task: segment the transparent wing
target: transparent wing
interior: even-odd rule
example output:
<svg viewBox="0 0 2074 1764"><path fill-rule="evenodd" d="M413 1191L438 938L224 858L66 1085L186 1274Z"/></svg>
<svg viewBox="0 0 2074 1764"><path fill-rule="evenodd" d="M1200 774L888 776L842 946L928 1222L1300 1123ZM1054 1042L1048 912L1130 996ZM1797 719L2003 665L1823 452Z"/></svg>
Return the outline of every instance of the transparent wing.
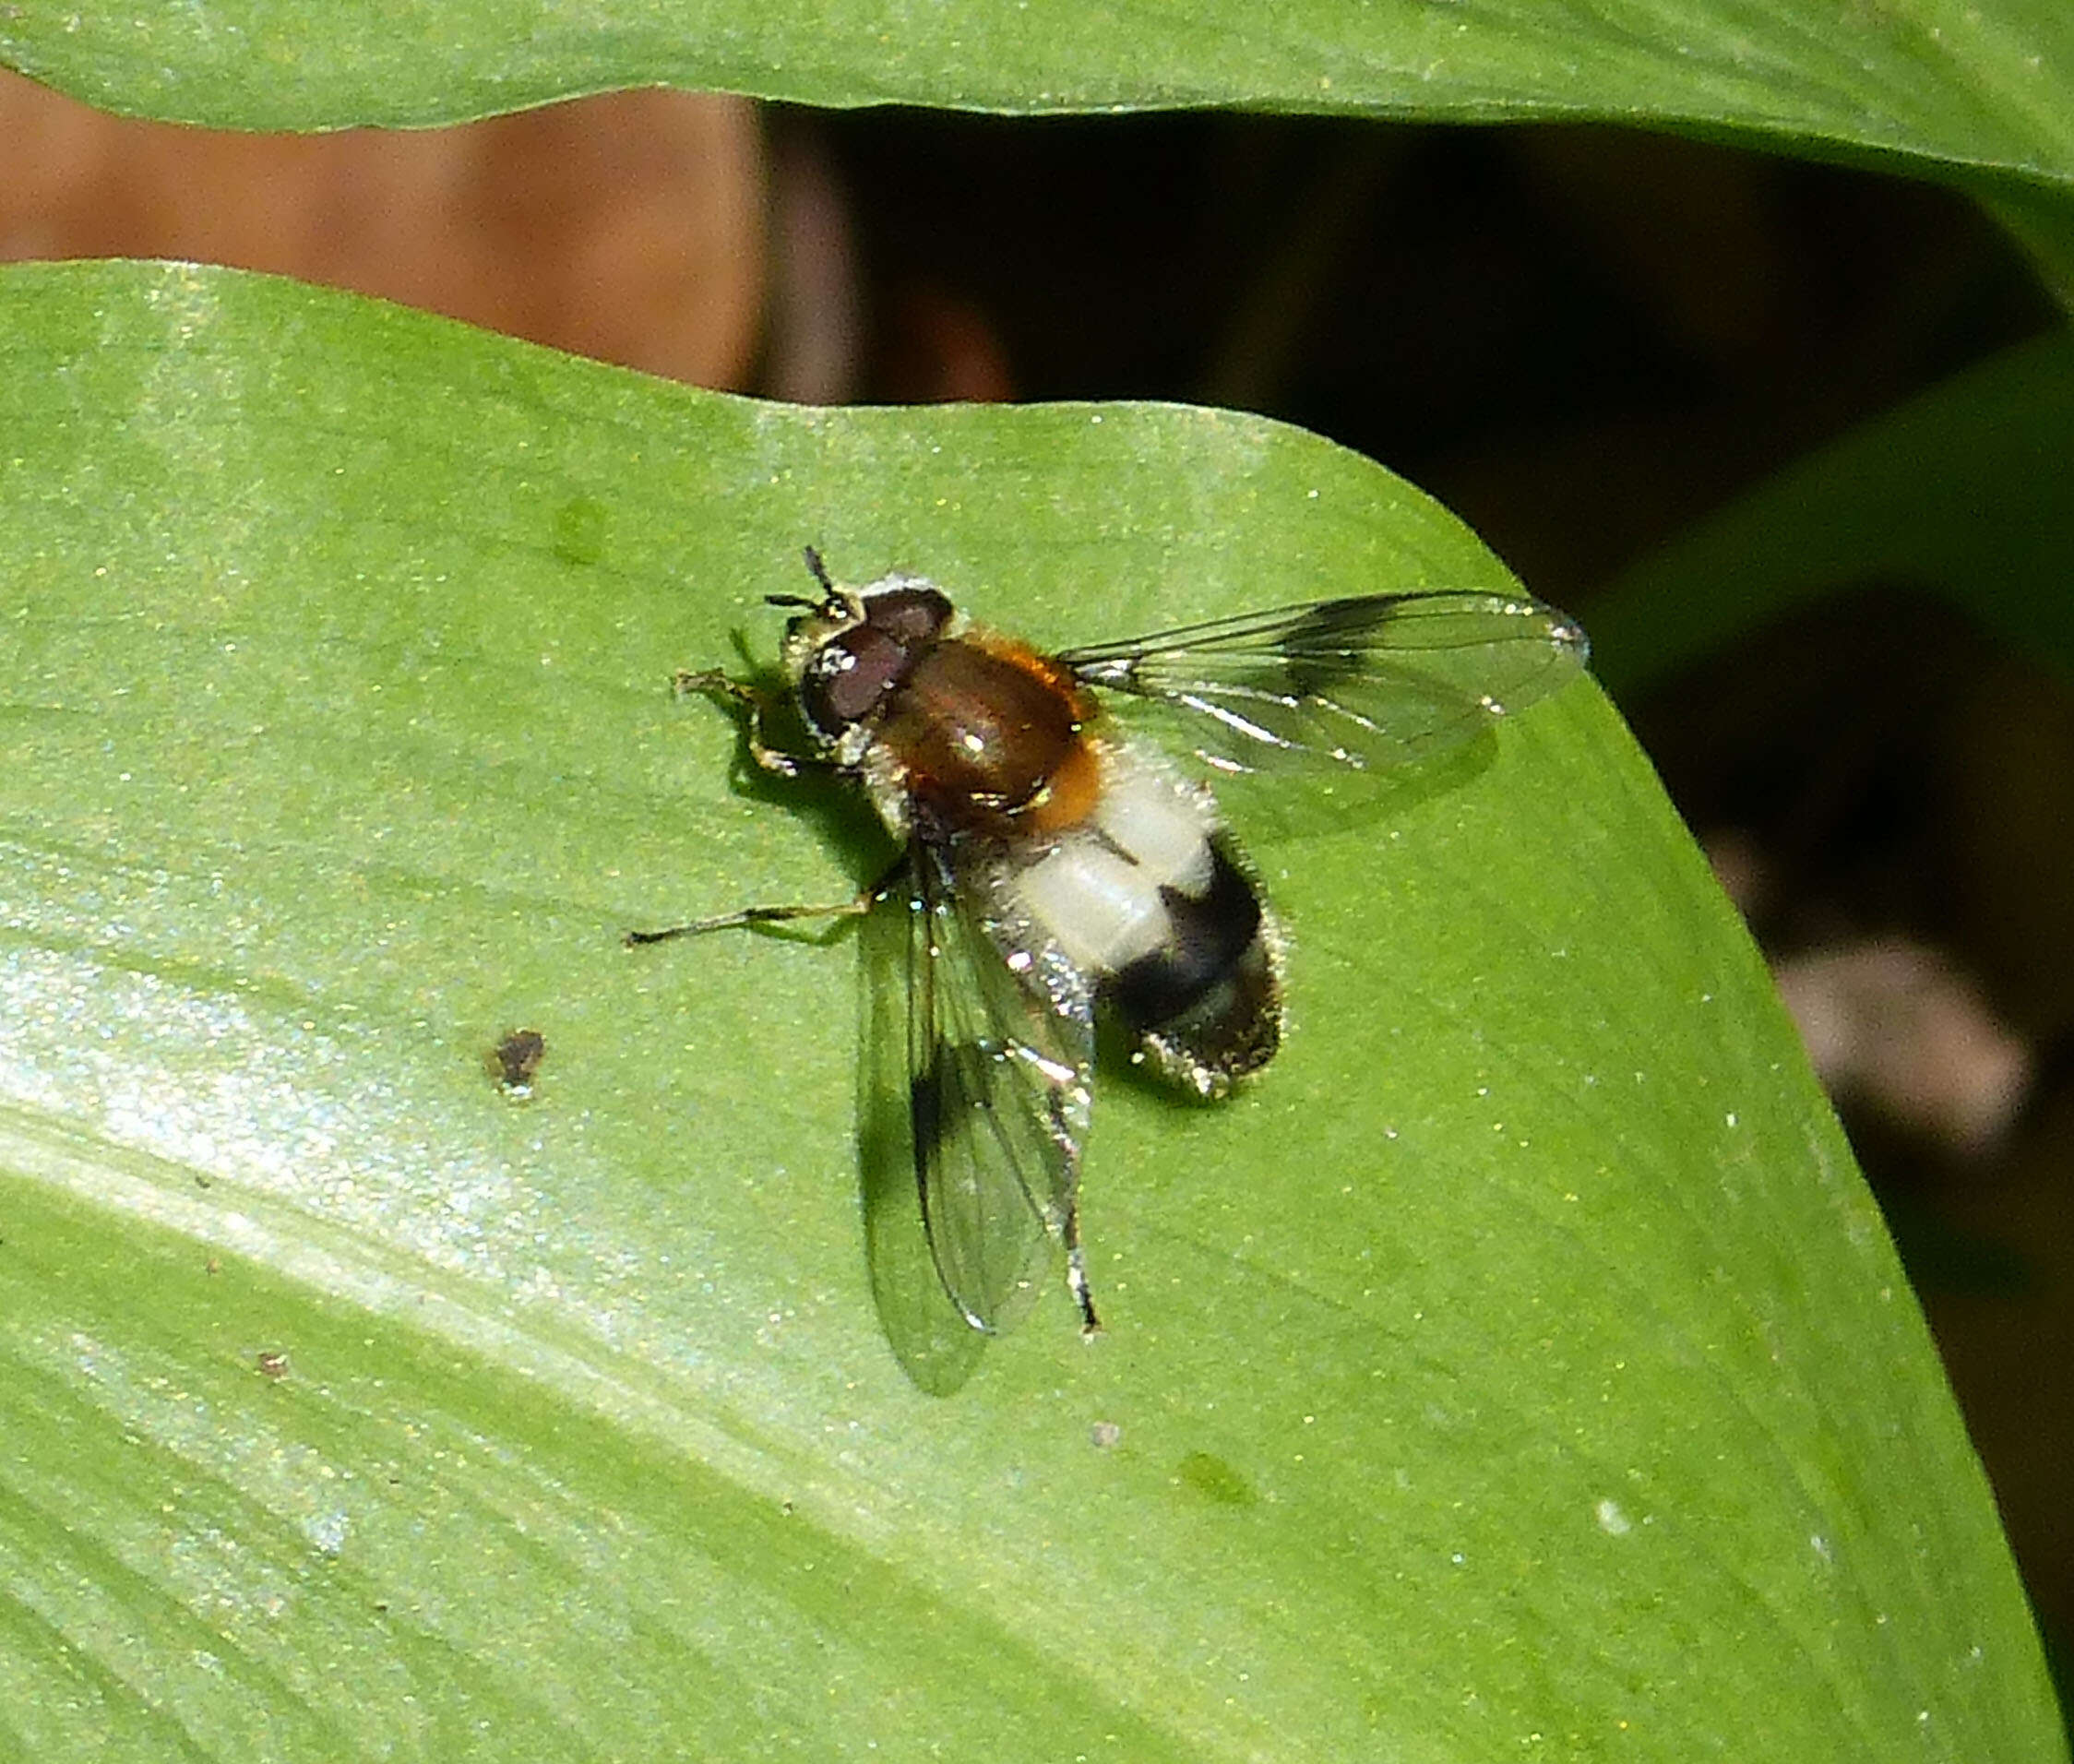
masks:
<svg viewBox="0 0 2074 1764"><path fill-rule="evenodd" d="M948 1299L931 1252L919 1198L912 1113L912 1082L908 1055L912 928L917 913L913 852L911 848L899 873L889 877L861 928L862 1024L858 1128L866 1260L875 1305L892 1353L911 1379L926 1393L946 1397L961 1387L979 1365L986 1342Z"/></svg>
<svg viewBox="0 0 2074 1764"><path fill-rule="evenodd" d="M1582 669L1589 650L1581 627L1558 611L1522 596L1449 590L1329 600L1197 624L1120 642L1067 650L1059 658L1084 682L1186 711L1190 743L1214 768L1252 772L1294 764L1372 768L1420 759L1471 739L1494 720L1548 696Z"/></svg>
<svg viewBox="0 0 2074 1764"><path fill-rule="evenodd" d="M994 1332L1009 1326L1036 1297L1055 1261L1054 1238L1064 1244L1084 1322L1093 1327L1078 1244L1077 1204L1080 1147L1088 1126L1093 1038L1091 997L1067 975L1057 987L1047 986L1036 962L1021 976L1011 970L987 928L985 880L954 874L954 854L918 843L907 943L907 1077L915 1175L933 1262L944 1289L971 1328Z"/></svg>

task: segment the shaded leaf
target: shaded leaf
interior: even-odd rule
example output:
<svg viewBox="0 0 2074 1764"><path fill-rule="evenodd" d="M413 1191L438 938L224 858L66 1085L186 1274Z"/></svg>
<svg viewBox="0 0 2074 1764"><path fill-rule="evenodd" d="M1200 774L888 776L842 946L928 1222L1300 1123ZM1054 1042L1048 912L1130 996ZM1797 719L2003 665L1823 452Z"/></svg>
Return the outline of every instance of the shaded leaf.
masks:
<svg viewBox="0 0 2074 1764"><path fill-rule="evenodd" d="M1615 692L1646 685L1792 609L1849 589L1873 585L1916 589L1947 600L2019 647L2074 668L2074 498L2068 495L2068 461L2074 459L2074 341L2058 332L2008 351L1868 423L1779 473L1634 566L1594 602L1595 663Z"/></svg>

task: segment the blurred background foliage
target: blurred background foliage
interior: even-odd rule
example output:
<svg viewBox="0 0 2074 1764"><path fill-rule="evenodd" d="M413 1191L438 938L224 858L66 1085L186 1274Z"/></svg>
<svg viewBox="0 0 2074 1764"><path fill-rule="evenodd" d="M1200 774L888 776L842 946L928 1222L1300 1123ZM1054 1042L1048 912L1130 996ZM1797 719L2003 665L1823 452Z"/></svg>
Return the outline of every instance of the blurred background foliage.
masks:
<svg viewBox="0 0 2074 1764"><path fill-rule="evenodd" d="M0 256L167 256L265 268L412 303L563 348L717 387L810 402L1178 398L1282 416L1389 464L1461 514L1538 594L1578 612L1598 639L1598 667L1768 952L1899 1241L1996 1490L2062 1683L2074 1621L2074 703L2068 672L2074 529L2069 356L2054 260L2019 248L2064 228L2055 191L2006 185L1988 200L1892 173L1591 124L1483 128L1204 113L1034 121L890 108L835 113L658 91L609 95L428 133L242 137L112 117L18 77L0 76Z"/></svg>

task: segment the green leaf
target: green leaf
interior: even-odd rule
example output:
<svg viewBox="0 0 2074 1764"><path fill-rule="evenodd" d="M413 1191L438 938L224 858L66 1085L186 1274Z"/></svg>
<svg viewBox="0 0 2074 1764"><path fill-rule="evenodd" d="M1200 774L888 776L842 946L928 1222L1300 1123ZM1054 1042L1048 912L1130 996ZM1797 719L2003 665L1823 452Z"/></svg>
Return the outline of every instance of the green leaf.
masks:
<svg viewBox="0 0 2074 1764"><path fill-rule="evenodd" d="M2010 350L1924 393L1782 471L1630 568L1593 603L1600 673L1616 692L1650 685L1789 609L1866 584L1916 588L1947 600L2020 648L2074 669L2074 498L2068 495L2068 460L2074 460L2074 338L2056 332Z"/></svg>
<svg viewBox="0 0 2074 1764"><path fill-rule="evenodd" d="M672 667L766 656L805 539L852 579L905 565L1044 643L1313 595L1507 578L1450 516L1369 463L1264 420L1150 406L815 411L705 395L296 284L187 268L66 265L0 276L5 769L0 772L0 1745L33 1757L1307 1758L1734 1757L1983 1759L2063 1757L2035 1642L1985 1485L1880 1224L1751 948L1606 702L1585 682L1504 726L1471 762L1254 850L1293 936L1290 1043L1257 1086L1211 1110L1105 1073L1086 1176L1087 1233L1111 1332L1083 1345L1061 1285L945 1400L902 1377L874 1309L853 1170L854 949L749 936L629 953L619 931L753 900L838 899L869 873L877 836L840 792L741 780L730 719L667 688ZM546 1042L527 1101L492 1080L489 1049L518 1026Z"/></svg>
<svg viewBox="0 0 2074 1764"><path fill-rule="evenodd" d="M2004 168L2063 185L2074 177L2074 13L2059 0L1979 0L1963 7L1898 0L1808 0L1755 7L1739 0L1626 0L1589 6L1525 0L1468 5L1450 0L1199 0L1191 6L1119 7L1094 0L1020 0L1014 5L916 6L886 0L786 6L740 0L691 6L604 0L577 7L507 0L211 0L191 6L18 6L0 16L0 59L109 110L254 129L453 121L599 89L659 83L838 106L895 101L1023 113L1215 105L1465 120L1604 118Z"/></svg>

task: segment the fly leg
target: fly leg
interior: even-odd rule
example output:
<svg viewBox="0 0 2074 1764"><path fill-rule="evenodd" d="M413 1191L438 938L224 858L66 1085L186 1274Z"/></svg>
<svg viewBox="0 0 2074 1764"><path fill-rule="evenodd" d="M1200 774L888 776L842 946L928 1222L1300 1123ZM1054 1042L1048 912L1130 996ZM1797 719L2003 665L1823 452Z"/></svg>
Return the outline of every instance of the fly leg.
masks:
<svg viewBox="0 0 2074 1764"><path fill-rule="evenodd" d="M746 710L746 738L752 758L761 769L787 778L797 778L806 771L832 769L835 762L819 757L795 755L771 745L764 737L764 720L774 700L746 683L733 680L719 669L696 671L679 670L673 677L673 691L681 697L696 692L721 697Z"/></svg>
<svg viewBox="0 0 2074 1764"><path fill-rule="evenodd" d="M1094 1305L1079 1230L1078 1205L1069 1203L1065 1218L1063 1234L1067 1254L1068 1285L1080 1315L1083 1340L1091 1341L1103 1330Z"/></svg>
<svg viewBox="0 0 2074 1764"><path fill-rule="evenodd" d="M754 906L679 925L655 930L626 932L624 941L629 948L720 930L783 923L816 917L837 919L861 916L868 912L880 892L876 883L849 901L825 904L795 904Z"/></svg>
<svg viewBox="0 0 2074 1764"><path fill-rule="evenodd" d="M1083 1339L1090 1341L1103 1331L1093 1300L1080 1231L1079 1207L1079 1150L1062 1111L1055 1092L1048 1101L1052 1136L1064 1159L1063 1178L1056 1180L1051 1208L1040 1207L1039 1211L1050 1213L1066 1251L1069 1289L1080 1316Z"/></svg>
<svg viewBox="0 0 2074 1764"><path fill-rule="evenodd" d="M751 906L675 926L653 930L626 932L624 945L635 948L715 931L778 924L819 917L838 920L863 916L907 872L909 860L905 852L885 875L847 901L819 904L781 904Z"/></svg>
<svg viewBox="0 0 2074 1764"><path fill-rule="evenodd" d="M808 770L841 769L833 760L818 756L800 756L774 747L764 737L764 717L773 700L767 695L716 670L679 670L673 676L673 688L680 697L696 691L721 697L746 711L746 736L751 756L760 769L794 780ZM633 948L714 931L818 918L840 919L862 916L907 864L905 853L890 873L849 900L832 903L765 905L754 906L670 927L626 932L623 942Z"/></svg>

